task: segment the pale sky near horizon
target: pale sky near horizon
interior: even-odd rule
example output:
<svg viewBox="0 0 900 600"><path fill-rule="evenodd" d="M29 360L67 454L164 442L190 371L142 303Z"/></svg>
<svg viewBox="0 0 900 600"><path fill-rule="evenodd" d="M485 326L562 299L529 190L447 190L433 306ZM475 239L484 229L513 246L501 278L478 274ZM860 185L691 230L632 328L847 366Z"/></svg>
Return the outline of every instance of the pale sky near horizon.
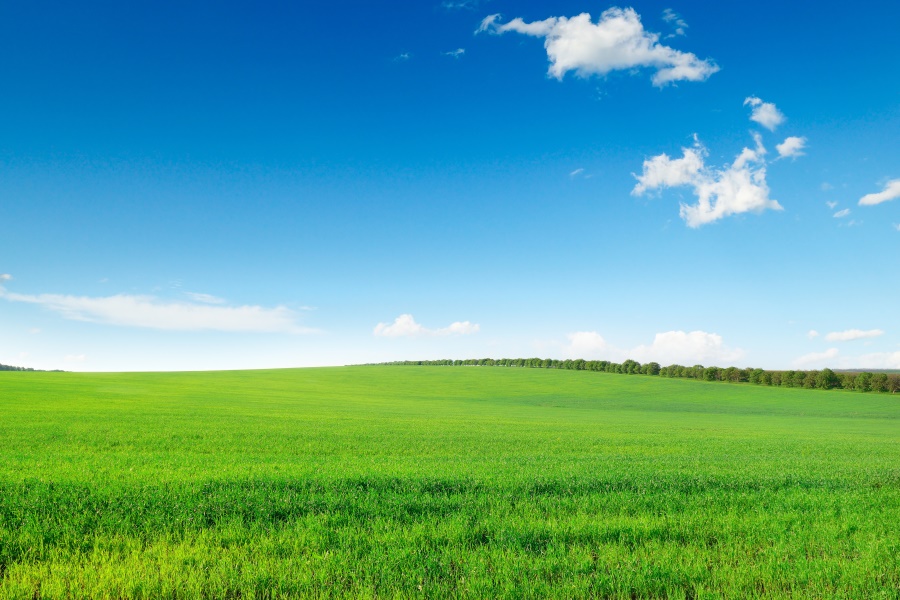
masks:
<svg viewBox="0 0 900 600"><path fill-rule="evenodd" d="M436 0L432 2L235 3L10 2L0 6L0 197L4 215L0 252L0 364L79 371L228 369L328 365L419 359L535 356L774 368L900 368L900 76L899 3L679 3L514 2L501 0Z"/></svg>

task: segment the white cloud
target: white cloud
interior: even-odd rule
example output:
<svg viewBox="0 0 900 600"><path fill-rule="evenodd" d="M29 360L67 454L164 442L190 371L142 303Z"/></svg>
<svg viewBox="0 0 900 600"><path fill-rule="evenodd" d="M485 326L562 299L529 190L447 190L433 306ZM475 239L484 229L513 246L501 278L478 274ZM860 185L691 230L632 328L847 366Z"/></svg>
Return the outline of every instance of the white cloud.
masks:
<svg viewBox="0 0 900 600"><path fill-rule="evenodd" d="M649 190L665 187L676 187L693 183L699 179L705 167L704 158L707 154L705 149L697 140L695 135L695 146L691 148L683 148L683 158L672 159L664 153L644 161L642 175L637 178L638 182L631 194L640 195Z"/></svg>
<svg viewBox="0 0 900 600"><path fill-rule="evenodd" d="M8 301L35 304L58 313L67 319L95 323L166 330L194 331L207 330L230 332L260 332L311 333L315 330L297 325L293 311L283 306L272 308L251 305L239 306L217 306L185 302L167 302L154 297L122 294L104 297L94 297L51 294L28 295L9 292L0 287L0 296Z"/></svg>
<svg viewBox="0 0 900 600"><path fill-rule="evenodd" d="M722 169L708 168L703 162L708 153L695 136L694 148L683 148L683 157L674 160L663 154L644 161L642 174L636 177L638 183L632 191L632 195L641 195L649 190L690 185L699 201L694 205L680 204L680 215L690 227L695 228L731 215L749 212L760 213L766 209L782 210L782 206L775 200L769 198L769 190L766 180L765 150L759 135L754 134L756 149L744 148L732 164Z"/></svg>
<svg viewBox="0 0 900 600"><path fill-rule="evenodd" d="M820 335L818 331L814 330L810 330L807 335L809 339L814 339L818 337Z"/></svg>
<svg viewBox="0 0 900 600"><path fill-rule="evenodd" d="M839 203L835 201L829 201L825 203L827 205L829 209L833 209L838 206Z"/></svg>
<svg viewBox="0 0 900 600"><path fill-rule="evenodd" d="M395 319L393 323L378 323L373 331L374 336L387 337L406 337L429 336L462 335L476 334L481 327L468 321L455 322L444 328L434 329L427 328L416 322L412 314L402 314Z"/></svg>
<svg viewBox="0 0 900 600"><path fill-rule="evenodd" d="M757 97L747 97L744 102L744 106L748 105L752 107L750 119L760 124L773 132L776 127L785 121L785 116L777 108L774 103L765 102Z"/></svg>
<svg viewBox="0 0 900 600"><path fill-rule="evenodd" d="M394 60L396 62L404 62L409 60L412 56L412 54L408 52L403 52L395 57Z"/></svg>
<svg viewBox="0 0 900 600"><path fill-rule="evenodd" d="M592 358L598 356L599 353L610 350L610 347L601 335L596 332L590 332L584 331L568 334L569 343L568 350L568 355L578 358Z"/></svg>
<svg viewBox="0 0 900 600"><path fill-rule="evenodd" d="M715 364L719 366L724 366L740 359L744 354L742 350L730 348L724 345L723 338L717 334L700 331L687 332L683 331L671 331L656 334L653 343L648 346L640 346L631 352L635 360L642 362L655 361L665 365L674 363L685 364Z"/></svg>
<svg viewBox="0 0 900 600"><path fill-rule="evenodd" d="M570 177L575 177L583 173L584 172L584 168L578 168L570 172Z"/></svg>
<svg viewBox="0 0 900 600"><path fill-rule="evenodd" d="M6 273L2 273L1 275L0 273L0 281L9 281L13 279L11 275Z"/></svg>
<svg viewBox="0 0 900 600"><path fill-rule="evenodd" d="M544 45L550 62L548 74L561 80L568 71L574 71L577 76L605 75L613 71L646 68L656 69L651 79L653 84L660 87L676 81L703 81L720 69L712 61L700 59L692 53L682 52L659 43L659 35L644 30L639 15L631 8L622 9L613 7L603 12L596 23L592 22L591 15L586 12L573 17L551 17L542 21L527 23L519 17L503 24L499 23L500 14L490 15L483 20L475 33L484 32L502 34L511 31L545 39Z"/></svg>
<svg viewBox="0 0 900 600"><path fill-rule="evenodd" d="M803 137L790 136L785 139L783 143L776 145L776 150L781 158L796 158L805 154L803 151L806 146L807 138Z"/></svg>
<svg viewBox="0 0 900 600"><path fill-rule="evenodd" d="M86 354L79 354L77 355L71 354L65 356L64 359L65 362L83 362L87 360Z"/></svg>
<svg viewBox="0 0 900 600"><path fill-rule="evenodd" d="M462 9L469 10L473 10L480 4L480 0L449 0L442 2L442 7L449 10L457 10Z"/></svg>
<svg viewBox="0 0 900 600"><path fill-rule="evenodd" d="M799 357L793 361L793 365L798 368L824 367L830 365L835 367L834 362L839 353L838 348L830 348L824 352L810 353Z"/></svg>
<svg viewBox="0 0 900 600"><path fill-rule="evenodd" d="M836 212L833 216L835 218L842 218L847 216L851 213L851 209L843 209L841 210Z"/></svg>
<svg viewBox="0 0 900 600"><path fill-rule="evenodd" d="M851 329L839 332L832 332L826 335L826 340L831 341L851 341L861 339L866 339L878 337L884 334L884 331L879 329L867 330Z"/></svg>
<svg viewBox="0 0 900 600"><path fill-rule="evenodd" d="M859 205L875 205L898 198L900 195L900 179L895 179L887 182L884 188L881 192L868 194L862 197L859 201Z"/></svg>
<svg viewBox="0 0 900 600"><path fill-rule="evenodd" d="M683 36L687 33L685 31L688 25L679 14L675 13L670 7L663 10L663 20L670 24L675 28L674 33L665 37L669 38L677 36Z"/></svg>
<svg viewBox="0 0 900 600"><path fill-rule="evenodd" d="M462 48L458 48L455 50L450 51L441 53L446 56L450 56L454 58L458 58L464 54L466 49Z"/></svg>
<svg viewBox="0 0 900 600"><path fill-rule="evenodd" d="M742 350L727 347L719 335L702 331L671 331L657 334L651 344L628 349L618 348L611 345L598 333L593 331L583 331L568 334L568 343L564 348L564 354L569 357L596 360L600 359L616 361L622 361L630 358L643 363L653 361L664 365L675 363L692 365L696 363L725 365L741 358L744 354Z"/></svg>
<svg viewBox="0 0 900 600"><path fill-rule="evenodd" d="M793 361L793 367L806 369L813 368L868 369L900 369L900 352L884 352L872 353L856 356L840 356L837 348L831 348L824 352L807 354L798 358Z"/></svg>
<svg viewBox="0 0 900 600"><path fill-rule="evenodd" d="M885 352L881 353L873 353L867 354L851 359L845 359L846 368L879 369L900 369L900 352Z"/></svg>
<svg viewBox="0 0 900 600"><path fill-rule="evenodd" d="M185 295L193 301L208 304L225 304L226 300L209 294L201 293L189 292L185 292Z"/></svg>

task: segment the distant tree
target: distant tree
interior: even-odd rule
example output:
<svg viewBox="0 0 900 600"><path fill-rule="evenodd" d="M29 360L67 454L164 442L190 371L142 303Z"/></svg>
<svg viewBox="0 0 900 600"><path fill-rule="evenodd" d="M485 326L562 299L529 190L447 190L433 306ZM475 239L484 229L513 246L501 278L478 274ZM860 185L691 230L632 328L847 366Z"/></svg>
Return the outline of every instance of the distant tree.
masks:
<svg viewBox="0 0 900 600"><path fill-rule="evenodd" d="M868 372L863 372L858 374L854 380L853 386L856 391L867 392L871 390L871 386L873 374Z"/></svg>
<svg viewBox="0 0 900 600"><path fill-rule="evenodd" d="M874 373L871 379L870 386L871 391L876 392L888 392L888 378L887 374L883 373Z"/></svg>
<svg viewBox="0 0 900 600"><path fill-rule="evenodd" d="M840 386L840 378L830 369L826 368L816 374L816 387L820 389L833 389Z"/></svg>
<svg viewBox="0 0 900 600"><path fill-rule="evenodd" d="M900 375L896 374L892 374L888 376L888 391L891 393L897 393L900 389Z"/></svg>

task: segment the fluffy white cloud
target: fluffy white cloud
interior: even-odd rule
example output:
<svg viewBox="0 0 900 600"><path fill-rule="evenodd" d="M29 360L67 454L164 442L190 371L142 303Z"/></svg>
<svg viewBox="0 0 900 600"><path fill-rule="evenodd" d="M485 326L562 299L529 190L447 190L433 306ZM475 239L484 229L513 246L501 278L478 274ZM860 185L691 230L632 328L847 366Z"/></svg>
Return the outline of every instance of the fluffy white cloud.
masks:
<svg viewBox="0 0 900 600"><path fill-rule="evenodd" d="M799 357L793 361L793 365L797 368L809 368L835 366L835 360L838 356L839 352L837 348L830 348L824 352L810 353Z"/></svg>
<svg viewBox="0 0 900 600"><path fill-rule="evenodd" d="M635 175L638 182L632 191L632 195L641 195L650 190L687 185L691 186L699 201L695 205L680 204L680 214L689 227L695 228L731 215L749 212L759 213L767 209L782 210L782 206L775 200L770 198L766 178L765 150L759 135L754 134L756 149L744 148L732 164L722 169L710 169L703 163L708 151L695 139L695 147L682 149L682 158L672 159L663 154L644 161L642 175Z"/></svg>
<svg viewBox="0 0 900 600"><path fill-rule="evenodd" d="M389 337L442 336L447 335L467 335L477 333L481 327L468 321L455 322L444 328L434 329L427 328L416 322L412 314L402 314L395 319L393 323L378 323L373 331L374 336Z"/></svg>
<svg viewBox="0 0 900 600"><path fill-rule="evenodd" d="M6 273L2 273L1 275L0 273L0 281L8 281L12 280L12 276L11 275Z"/></svg>
<svg viewBox="0 0 900 600"><path fill-rule="evenodd" d="M659 36L644 29L638 14L631 8L622 9L614 7L603 12L597 22L593 22L590 14L585 13L572 17L551 17L545 20L528 23L518 17L506 23L499 23L500 14L491 15L485 18L476 32L488 32L502 34L511 31L545 39L544 45L550 62L549 74L561 80L568 71L574 71L579 76L604 75L617 70L629 70L644 67L656 70L652 77L653 84L660 87L676 81L703 81L720 69L712 61L700 59L692 53L682 52L659 43Z"/></svg>
<svg viewBox="0 0 900 600"><path fill-rule="evenodd" d="M803 137L789 136L782 143L776 145L776 150L781 158L794 158L805 155L803 151L806 146L807 138Z"/></svg>
<svg viewBox="0 0 900 600"><path fill-rule="evenodd" d="M310 333L315 330L297 325L293 311L285 307L266 308L259 306L221 306L184 302L167 302L154 297L122 294L104 297L94 297L51 294L28 295L9 292L0 287L0 296L8 301L35 304L58 313L69 320L166 330L194 331L209 330L229 332L265 332Z"/></svg>
<svg viewBox="0 0 900 600"><path fill-rule="evenodd" d="M582 331L567 335L568 343L564 348L564 354L572 358L599 359L621 361L631 358L640 362L654 361L664 365L676 363L689 365L698 364L716 364L722 366L740 359L744 354L742 350L728 347L719 335L702 331L671 331L657 334L651 344L628 349L615 347L608 343L599 333L592 331Z"/></svg>
<svg viewBox="0 0 900 600"><path fill-rule="evenodd" d="M676 187L693 183L701 178L701 172L705 169L704 160L707 151L697 140L695 135L695 148L683 148L683 157L674 159L664 153L644 161L642 175L638 177L638 182L631 194L640 195L649 190L665 187Z"/></svg>
<svg viewBox="0 0 900 600"><path fill-rule="evenodd" d="M886 183L884 188L881 192L864 195L859 201L859 205L875 205L898 198L900 195L900 179L894 179Z"/></svg>
<svg viewBox="0 0 900 600"><path fill-rule="evenodd" d="M900 369L900 351L896 352L870 353L845 361L848 368L877 369Z"/></svg>
<svg viewBox="0 0 900 600"><path fill-rule="evenodd" d="M818 337L820 335L818 331L814 330L810 330L806 336L810 339L814 339Z"/></svg>
<svg viewBox="0 0 900 600"><path fill-rule="evenodd" d="M570 333L567 337L569 341L568 354L577 358L586 358L590 359L598 356L598 353L606 351L610 349L610 347L602 336L596 332L590 331Z"/></svg>
<svg viewBox="0 0 900 600"><path fill-rule="evenodd" d="M836 212L833 216L835 218L842 218L847 216L851 213L851 209L843 209L841 210Z"/></svg>
<svg viewBox="0 0 900 600"><path fill-rule="evenodd" d="M744 106L750 105L752 108L750 119L760 124L773 132L776 127L785 121L785 116L777 108L774 103L765 102L757 97L747 97L744 102Z"/></svg>
<svg viewBox="0 0 900 600"><path fill-rule="evenodd" d="M675 363L684 364L715 364L719 366L724 366L740 359L744 354L742 350L730 348L725 345L722 337L716 334L702 331L671 331L656 334L653 343L647 346L640 346L631 351L634 358L640 362L655 361L663 365Z"/></svg>
<svg viewBox="0 0 900 600"><path fill-rule="evenodd" d="M900 369L900 352L884 352L872 353L855 356L841 356L837 348L830 348L824 352L812 353L801 356L793 361L793 367L801 369L826 368L853 369Z"/></svg>
<svg viewBox="0 0 900 600"><path fill-rule="evenodd" d="M884 334L884 331L879 329L867 330L851 329L839 332L832 332L826 335L826 340L831 341L851 341L861 339L866 339L878 337Z"/></svg>

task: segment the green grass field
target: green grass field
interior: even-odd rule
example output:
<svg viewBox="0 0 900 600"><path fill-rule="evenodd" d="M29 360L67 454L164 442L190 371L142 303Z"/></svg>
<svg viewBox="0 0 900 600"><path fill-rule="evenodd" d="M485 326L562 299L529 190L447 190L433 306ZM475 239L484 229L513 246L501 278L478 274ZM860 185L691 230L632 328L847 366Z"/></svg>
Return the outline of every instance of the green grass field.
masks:
<svg viewBox="0 0 900 600"><path fill-rule="evenodd" d="M717 598L728 597L900 598L900 396L773 388L647 377L538 369L378 366L241 372L128 374L0 373L0 598L509 597Z"/></svg>

